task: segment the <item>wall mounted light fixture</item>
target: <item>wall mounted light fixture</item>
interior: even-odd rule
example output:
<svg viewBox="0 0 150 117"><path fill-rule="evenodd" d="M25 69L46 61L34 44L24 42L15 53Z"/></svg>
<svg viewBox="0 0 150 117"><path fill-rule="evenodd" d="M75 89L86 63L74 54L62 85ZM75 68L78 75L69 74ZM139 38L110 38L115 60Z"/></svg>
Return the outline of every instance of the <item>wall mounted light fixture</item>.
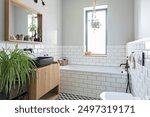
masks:
<svg viewBox="0 0 150 117"><path fill-rule="evenodd" d="M42 0L41 1L43 6L45 6L45 2ZM35 3L38 3L38 0L34 0Z"/></svg>

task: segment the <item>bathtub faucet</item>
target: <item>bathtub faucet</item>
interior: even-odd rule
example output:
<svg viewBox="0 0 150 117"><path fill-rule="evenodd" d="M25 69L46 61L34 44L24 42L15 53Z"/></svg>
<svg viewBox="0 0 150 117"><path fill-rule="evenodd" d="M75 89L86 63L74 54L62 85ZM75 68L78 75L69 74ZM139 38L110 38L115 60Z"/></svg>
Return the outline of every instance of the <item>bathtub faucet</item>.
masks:
<svg viewBox="0 0 150 117"><path fill-rule="evenodd" d="M126 60L126 63L122 63L121 62L120 67L124 65L127 70L129 67L128 60Z"/></svg>
<svg viewBox="0 0 150 117"><path fill-rule="evenodd" d="M121 65L120 63L120 67L124 65L126 65L126 63L122 63Z"/></svg>
<svg viewBox="0 0 150 117"><path fill-rule="evenodd" d="M128 61L128 55L127 58L126 63L124 63L120 64L120 68L122 65L125 65L125 70L127 73L127 81L126 94L128 92L128 88L131 94L130 80L129 70L128 70L130 67Z"/></svg>

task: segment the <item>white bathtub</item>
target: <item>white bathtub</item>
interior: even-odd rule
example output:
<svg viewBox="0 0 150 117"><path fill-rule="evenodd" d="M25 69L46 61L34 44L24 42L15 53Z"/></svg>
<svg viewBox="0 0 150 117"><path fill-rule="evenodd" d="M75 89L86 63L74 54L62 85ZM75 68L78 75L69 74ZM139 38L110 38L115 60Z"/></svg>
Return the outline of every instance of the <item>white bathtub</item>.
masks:
<svg viewBox="0 0 150 117"><path fill-rule="evenodd" d="M101 98L99 96L101 92L107 91L120 92L124 92L126 91L127 77L125 70L124 73L122 73L120 72L124 70L119 67L106 67L102 66L78 65L67 65L65 66L61 66L61 73L60 90L61 92L73 94L85 96L97 98Z"/></svg>
<svg viewBox="0 0 150 117"><path fill-rule="evenodd" d="M84 65L68 65L64 66L61 66L60 68L61 70L74 71L88 72L99 73L104 73L115 74L119 74L126 75L126 74L125 70L120 67L114 67L110 66L112 67L108 66L107 67L105 66L98 66Z"/></svg>

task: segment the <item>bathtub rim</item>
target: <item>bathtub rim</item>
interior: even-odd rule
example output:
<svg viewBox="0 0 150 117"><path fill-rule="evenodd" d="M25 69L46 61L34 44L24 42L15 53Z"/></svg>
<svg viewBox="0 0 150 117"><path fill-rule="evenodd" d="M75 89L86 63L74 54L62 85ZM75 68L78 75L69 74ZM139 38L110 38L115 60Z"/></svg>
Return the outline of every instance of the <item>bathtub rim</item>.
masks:
<svg viewBox="0 0 150 117"><path fill-rule="evenodd" d="M119 67L115 66L106 66L92 65L83 65L71 64L67 64L69 65L61 66L60 67L60 71L68 71L83 72L98 73L111 74L122 75L124 75L122 76L127 75L126 71L123 69ZM105 70L101 71L103 70L99 71L98 69L93 69L94 67L97 68L101 68L99 69L106 68L113 68L114 69L115 67L115 71L109 71L108 73L108 70ZM85 69L86 66L86 68L89 67L89 69ZM117 73L116 70L116 69L118 69ZM121 72L122 70L123 72L122 74ZM120 73L119 71L120 70Z"/></svg>

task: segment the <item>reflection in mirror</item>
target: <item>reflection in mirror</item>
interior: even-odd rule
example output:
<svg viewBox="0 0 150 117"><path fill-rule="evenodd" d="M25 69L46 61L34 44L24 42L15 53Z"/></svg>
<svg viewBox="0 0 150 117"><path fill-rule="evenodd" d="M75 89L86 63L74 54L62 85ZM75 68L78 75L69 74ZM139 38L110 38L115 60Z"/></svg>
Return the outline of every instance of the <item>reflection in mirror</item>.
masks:
<svg viewBox="0 0 150 117"><path fill-rule="evenodd" d="M38 22L37 15L35 14L28 14L28 35L31 37L35 37L33 36L37 37L37 32Z"/></svg>
<svg viewBox="0 0 150 117"><path fill-rule="evenodd" d="M7 0L5 1L9 1L10 7L9 5L5 8L8 8L9 14L7 11L7 13L9 17L9 22L6 22L7 25L7 23L9 24L7 33L9 33L5 36L8 37L7 41L17 41L24 42L22 41L37 42L42 42L42 15L38 12L19 2L14 0ZM7 2L6 6L8 4Z"/></svg>

